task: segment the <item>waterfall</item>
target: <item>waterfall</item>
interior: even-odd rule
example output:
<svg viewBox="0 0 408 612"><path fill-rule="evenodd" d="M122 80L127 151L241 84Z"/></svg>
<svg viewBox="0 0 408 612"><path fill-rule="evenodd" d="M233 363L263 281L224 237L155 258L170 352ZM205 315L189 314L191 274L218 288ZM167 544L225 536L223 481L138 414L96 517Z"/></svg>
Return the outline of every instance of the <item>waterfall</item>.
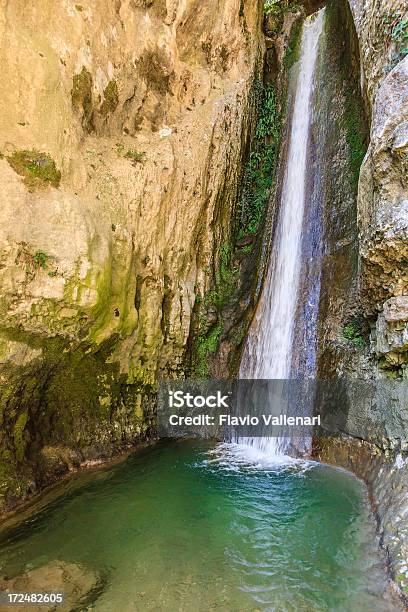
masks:
<svg viewBox="0 0 408 612"><path fill-rule="evenodd" d="M324 21L324 8L304 21L301 41L300 58L295 67L298 71L291 122L288 139L288 151L282 186L279 210L269 266L261 296L245 343L240 370L240 378L251 379L288 379L293 377L292 367L296 311L298 303L302 261L302 238L307 195L307 185L308 170L311 165L309 141L311 126L315 67L317 63L319 41ZM289 447L286 438L260 438L240 438L239 442L254 446L271 454L283 453Z"/></svg>

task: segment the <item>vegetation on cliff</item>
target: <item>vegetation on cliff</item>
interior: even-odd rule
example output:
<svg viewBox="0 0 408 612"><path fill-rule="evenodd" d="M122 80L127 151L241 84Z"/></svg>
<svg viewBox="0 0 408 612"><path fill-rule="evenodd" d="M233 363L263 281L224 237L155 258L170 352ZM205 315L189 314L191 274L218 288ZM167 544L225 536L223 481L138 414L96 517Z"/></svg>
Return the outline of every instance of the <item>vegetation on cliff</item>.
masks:
<svg viewBox="0 0 408 612"><path fill-rule="evenodd" d="M279 149L281 128L281 118L279 113L275 88L271 84L264 87L258 79L253 87L253 94L258 112L258 119L253 142L249 158L244 170L242 194L240 202L240 209L237 232L237 240L249 234L256 234L265 211L265 207L275 178L275 172Z"/></svg>
<svg viewBox="0 0 408 612"><path fill-rule="evenodd" d="M225 312L231 300L235 298L240 282L240 268L237 258L252 254L253 240L259 232L275 177L280 143L281 125L281 116L279 111L276 90L271 84L265 86L258 77L254 82L251 94L253 106L256 112L257 120L248 160L244 168L241 193L236 220L233 223L233 231L231 242L223 244L220 250L219 266L216 271L213 286L198 302L198 327L192 353L192 374L198 378L208 378L211 374L211 358L216 354L221 336L227 321ZM241 341L241 334L236 340Z"/></svg>
<svg viewBox="0 0 408 612"><path fill-rule="evenodd" d="M34 150L17 150L11 155L7 157L7 160L16 173L25 178L24 182L30 191L50 185L54 187L58 187L61 179L61 172L56 167L54 160L48 154Z"/></svg>

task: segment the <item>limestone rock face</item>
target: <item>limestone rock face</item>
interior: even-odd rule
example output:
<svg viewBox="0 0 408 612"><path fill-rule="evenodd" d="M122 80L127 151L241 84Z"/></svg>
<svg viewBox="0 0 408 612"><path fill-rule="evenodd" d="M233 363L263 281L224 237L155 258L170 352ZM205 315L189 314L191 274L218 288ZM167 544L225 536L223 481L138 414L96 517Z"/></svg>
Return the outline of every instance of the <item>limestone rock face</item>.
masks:
<svg viewBox="0 0 408 612"><path fill-rule="evenodd" d="M396 323L408 321L408 296L399 296L394 298L391 298L384 303L383 309L384 313L384 317L388 323Z"/></svg>
<svg viewBox="0 0 408 612"><path fill-rule="evenodd" d="M0 13L1 64L4 87L0 100L0 308L1 320L0 343L2 426L1 458L4 463L0 476L10 480L10 464L29 465L43 446L65 444L82 450L112 440L122 446L148 429L149 395L159 376L182 375L193 309L198 297L209 288L222 243L228 240L242 157L251 120L248 96L263 49L260 37L261 4L256 0L240 3L235 0L160 0L72 1L31 3L3 0ZM53 177L47 174L51 161L55 164ZM16 495L25 485L18 482Z"/></svg>
<svg viewBox="0 0 408 612"><path fill-rule="evenodd" d="M375 339L375 351L378 356L383 357L390 366L404 365L406 361L406 354L408 350L408 296L403 295L388 299L384 304L383 312L378 315L376 323L375 334L372 335Z"/></svg>
<svg viewBox="0 0 408 612"><path fill-rule="evenodd" d="M376 329L383 326L381 313L385 301L396 296L408 296L408 73L408 58L405 51L403 22L406 17L406 3L400 0L390 3L385 1L377 2L358 0L350 0L360 46L362 77L362 86L371 118L370 144L361 169L358 200L358 210L362 264L362 295L365 314L371 317L380 316ZM389 351L393 350L391 342Z"/></svg>

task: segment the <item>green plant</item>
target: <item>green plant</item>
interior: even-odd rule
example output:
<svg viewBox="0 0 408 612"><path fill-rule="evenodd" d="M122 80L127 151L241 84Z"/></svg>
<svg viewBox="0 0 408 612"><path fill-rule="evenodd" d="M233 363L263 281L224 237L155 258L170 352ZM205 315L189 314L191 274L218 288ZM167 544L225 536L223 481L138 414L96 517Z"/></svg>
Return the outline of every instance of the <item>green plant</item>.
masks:
<svg viewBox="0 0 408 612"><path fill-rule="evenodd" d="M395 48L391 58L391 62L386 66L385 70L389 71L408 54L408 20L407 13L403 14L398 10L391 10L383 16L381 24L382 28L382 35L387 44L393 43Z"/></svg>
<svg viewBox="0 0 408 612"><path fill-rule="evenodd" d="M215 288L207 292L202 299L199 298L195 303L199 305L198 326L198 331L193 358L193 364L192 368L195 376L199 378L208 378L210 374L209 363L209 356L217 352L222 331L224 327L224 319L223 310L228 303L237 287L239 270L232 265L232 255L233 251L230 243L226 243L221 246L219 268L215 275ZM215 322L210 324L209 321L215 318Z"/></svg>
<svg viewBox="0 0 408 612"><path fill-rule="evenodd" d="M354 346L362 348L365 346L365 342L362 331L362 325L360 319L354 319L344 326L342 334L344 341L351 342Z"/></svg>
<svg viewBox="0 0 408 612"><path fill-rule="evenodd" d="M35 150L18 150L6 158L8 162L15 172L24 178L24 182L30 191L49 185L56 187L60 185L61 173L56 168L55 163L49 155Z"/></svg>
<svg viewBox="0 0 408 612"><path fill-rule="evenodd" d="M121 143L116 143L116 150L118 155L126 158L132 160L133 164L140 163L144 163L146 155L145 152L140 152L133 149L128 149L125 153L125 146Z"/></svg>
<svg viewBox="0 0 408 612"><path fill-rule="evenodd" d="M264 5L264 13L267 15L273 13L279 13L281 10L281 0L265 0Z"/></svg>
<svg viewBox="0 0 408 612"><path fill-rule="evenodd" d="M209 356L215 353L217 350L221 333L223 328L223 322L219 321L207 334L201 333L198 336L196 344L196 352L193 369L195 376L201 379L207 379L210 375L210 370L208 360Z"/></svg>
<svg viewBox="0 0 408 612"><path fill-rule="evenodd" d="M40 250L33 252L32 247L23 241L20 245L16 258L16 264L22 265L25 269L29 279L34 278L36 271L40 269L46 270L53 257ZM53 273L48 271L48 276L54 276L58 273L56 269Z"/></svg>
<svg viewBox="0 0 408 612"><path fill-rule="evenodd" d="M301 39L303 24L302 20L298 19L300 20L296 21L292 29L289 42L285 53L283 61L284 67L288 70L292 67L294 63L298 61L300 57Z"/></svg>
<svg viewBox="0 0 408 612"><path fill-rule="evenodd" d="M38 251L34 254L33 259L35 268L37 269L41 268L45 270L47 267L50 256L44 252L42 251Z"/></svg>
<svg viewBox="0 0 408 612"><path fill-rule="evenodd" d="M397 43L402 47L402 52L407 55L408 51L407 45L408 39L408 17L404 17L406 18L402 19L395 24L392 30L391 35L392 40Z"/></svg>
<svg viewBox="0 0 408 612"><path fill-rule="evenodd" d="M145 159L146 155L145 152L141 152L131 149L130 149L125 153L124 157L130 159L135 163L143 163Z"/></svg>
<svg viewBox="0 0 408 612"><path fill-rule="evenodd" d="M301 9L301 5L296 2L293 2L289 0L264 0L264 12L266 15L273 14L279 15L287 12L295 12Z"/></svg>
<svg viewBox="0 0 408 612"><path fill-rule="evenodd" d="M396 47L396 51L399 60L406 56L408 53L408 17L400 19L394 26L391 33L391 40L395 43Z"/></svg>
<svg viewBox="0 0 408 612"><path fill-rule="evenodd" d="M244 171L242 194L240 204L240 221L238 231L238 238L257 232L273 183L279 148L280 139L281 121L277 103L276 93L272 84L264 88L261 83L255 82L253 94L258 108L258 118L254 141L250 155Z"/></svg>

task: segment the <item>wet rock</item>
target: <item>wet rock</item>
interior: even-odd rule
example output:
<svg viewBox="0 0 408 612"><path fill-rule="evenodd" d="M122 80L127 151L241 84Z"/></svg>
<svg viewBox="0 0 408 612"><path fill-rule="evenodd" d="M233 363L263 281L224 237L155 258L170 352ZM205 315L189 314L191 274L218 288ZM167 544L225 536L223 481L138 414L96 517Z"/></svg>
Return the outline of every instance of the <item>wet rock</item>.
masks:
<svg viewBox="0 0 408 612"><path fill-rule="evenodd" d="M39 463L38 468L41 475L41 485L44 486L53 482L59 477L78 468L81 463L81 458L78 452L66 447L60 446L50 447L52 446L46 446L41 449L39 457Z"/></svg>
<svg viewBox="0 0 408 612"><path fill-rule="evenodd" d="M93 571L77 564L60 561L55 561L43 566L29 571L13 578L4 578L0 580L0 589L10 593L63 593L65 602L57 605L52 603L39 605L31 604L6 606L2 609L14 610L16 612L23 612L29 609L35 612L49 612L57 610L64 612L70 611L89 602L94 594L101 588L101 581L99 576Z"/></svg>
<svg viewBox="0 0 408 612"><path fill-rule="evenodd" d="M408 558L408 535L406 519L408 512L408 457L406 448L404 454L382 453L376 445L347 436L335 436L316 439L314 443L314 456L322 461L344 467L352 471L365 481L368 485L378 522L381 541L386 552L392 577L398 586L399 593L407 605L408 601L408 577L406 573Z"/></svg>

